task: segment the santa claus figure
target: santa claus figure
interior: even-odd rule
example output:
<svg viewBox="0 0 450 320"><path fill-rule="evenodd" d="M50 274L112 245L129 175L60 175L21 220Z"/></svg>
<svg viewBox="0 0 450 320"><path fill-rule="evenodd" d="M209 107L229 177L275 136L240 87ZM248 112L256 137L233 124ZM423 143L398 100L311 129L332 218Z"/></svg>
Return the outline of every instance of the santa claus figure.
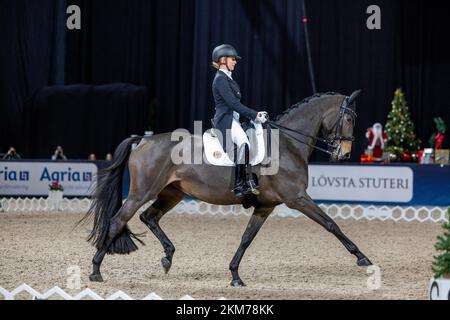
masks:
<svg viewBox="0 0 450 320"><path fill-rule="evenodd" d="M366 136L369 140L369 144L368 148L369 152L372 156L374 161L382 161L383 153L387 139L387 133L383 129L382 125L379 123L375 123L372 128L368 128L367 133L366 131Z"/></svg>

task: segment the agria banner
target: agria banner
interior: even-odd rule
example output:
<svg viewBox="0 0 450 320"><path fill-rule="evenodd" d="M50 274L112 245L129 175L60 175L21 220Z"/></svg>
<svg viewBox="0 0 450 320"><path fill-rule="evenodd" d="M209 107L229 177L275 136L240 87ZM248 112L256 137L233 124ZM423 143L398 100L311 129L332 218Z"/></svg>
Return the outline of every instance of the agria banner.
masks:
<svg viewBox="0 0 450 320"><path fill-rule="evenodd" d="M28 162L20 161L14 162L2 161L0 164L0 196L44 196L48 195L49 184L56 181L60 183L64 188L64 196L89 196L93 190L98 168L95 164L86 162Z"/></svg>

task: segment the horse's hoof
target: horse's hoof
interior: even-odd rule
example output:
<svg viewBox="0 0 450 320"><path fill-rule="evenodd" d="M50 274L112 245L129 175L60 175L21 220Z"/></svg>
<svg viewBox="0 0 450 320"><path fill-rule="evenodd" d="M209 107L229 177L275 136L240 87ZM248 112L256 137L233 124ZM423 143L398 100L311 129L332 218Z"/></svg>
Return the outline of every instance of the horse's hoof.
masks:
<svg viewBox="0 0 450 320"><path fill-rule="evenodd" d="M163 268L165 272L166 275L169 271L171 267L172 263L165 257L164 256L161 260L161 263Z"/></svg>
<svg viewBox="0 0 450 320"><path fill-rule="evenodd" d="M90 281L95 282L103 282L103 278L102 278L101 274L91 274L89 277Z"/></svg>
<svg viewBox="0 0 450 320"><path fill-rule="evenodd" d="M231 280L233 281L229 284L233 287L244 287L246 286L244 282L240 279L236 280Z"/></svg>
<svg viewBox="0 0 450 320"><path fill-rule="evenodd" d="M360 266L368 266L372 265L371 261L366 257L364 257L357 260L357 265Z"/></svg>

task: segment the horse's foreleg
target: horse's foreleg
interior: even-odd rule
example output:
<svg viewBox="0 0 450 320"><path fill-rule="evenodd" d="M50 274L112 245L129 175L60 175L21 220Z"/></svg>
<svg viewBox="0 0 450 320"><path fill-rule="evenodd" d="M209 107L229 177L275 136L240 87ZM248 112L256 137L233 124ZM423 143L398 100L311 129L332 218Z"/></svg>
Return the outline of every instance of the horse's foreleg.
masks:
<svg viewBox="0 0 450 320"><path fill-rule="evenodd" d="M245 286L244 282L240 278L238 272L239 265L243 256L245 252L266 220L267 218L274 209L274 207L260 207L255 209L249 221L246 229L242 237L242 239L238 249L235 254L230 264L229 268L232 274L232 279L231 286L236 287Z"/></svg>
<svg viewBox="0 0 450 320"><path fill-rule="evenodd" d="M357 257L357 264L360 266L368 266L372 264L369 259L365 256L351 240L347 237L344 234L337 225L318 205L314 203L312 199L305 193L301 196L293 200L285 202L289 208L294 209L300 211L313 220L318 223L322 226L328 231L335 235L341 242L349 252Z"/></svg>
<svg viewBox="0 0 450 320"><path fill-rule="evenodd" d="M173 256L175 251L175 247L159 225L159 221L165 213L169 211L184 198L184 193L171 186L168 186L159 194L157 200L145 211L140 215L140 219L152 232L158 239L163 247L166 256L161 259L162 266L166 274L170 270L172 263Z"/></svg>

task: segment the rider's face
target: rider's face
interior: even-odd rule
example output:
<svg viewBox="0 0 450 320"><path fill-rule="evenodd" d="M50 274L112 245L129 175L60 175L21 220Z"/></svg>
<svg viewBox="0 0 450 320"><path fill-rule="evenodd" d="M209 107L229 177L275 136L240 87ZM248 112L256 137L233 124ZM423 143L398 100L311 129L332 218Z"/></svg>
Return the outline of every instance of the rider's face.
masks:
<svg viewBox="0 0 450 320"><path fill-rule="evenodd" d="M234 71L235 67L237 63L237 61L235 57L227 57L227 64L230 71Z"/></svg>

